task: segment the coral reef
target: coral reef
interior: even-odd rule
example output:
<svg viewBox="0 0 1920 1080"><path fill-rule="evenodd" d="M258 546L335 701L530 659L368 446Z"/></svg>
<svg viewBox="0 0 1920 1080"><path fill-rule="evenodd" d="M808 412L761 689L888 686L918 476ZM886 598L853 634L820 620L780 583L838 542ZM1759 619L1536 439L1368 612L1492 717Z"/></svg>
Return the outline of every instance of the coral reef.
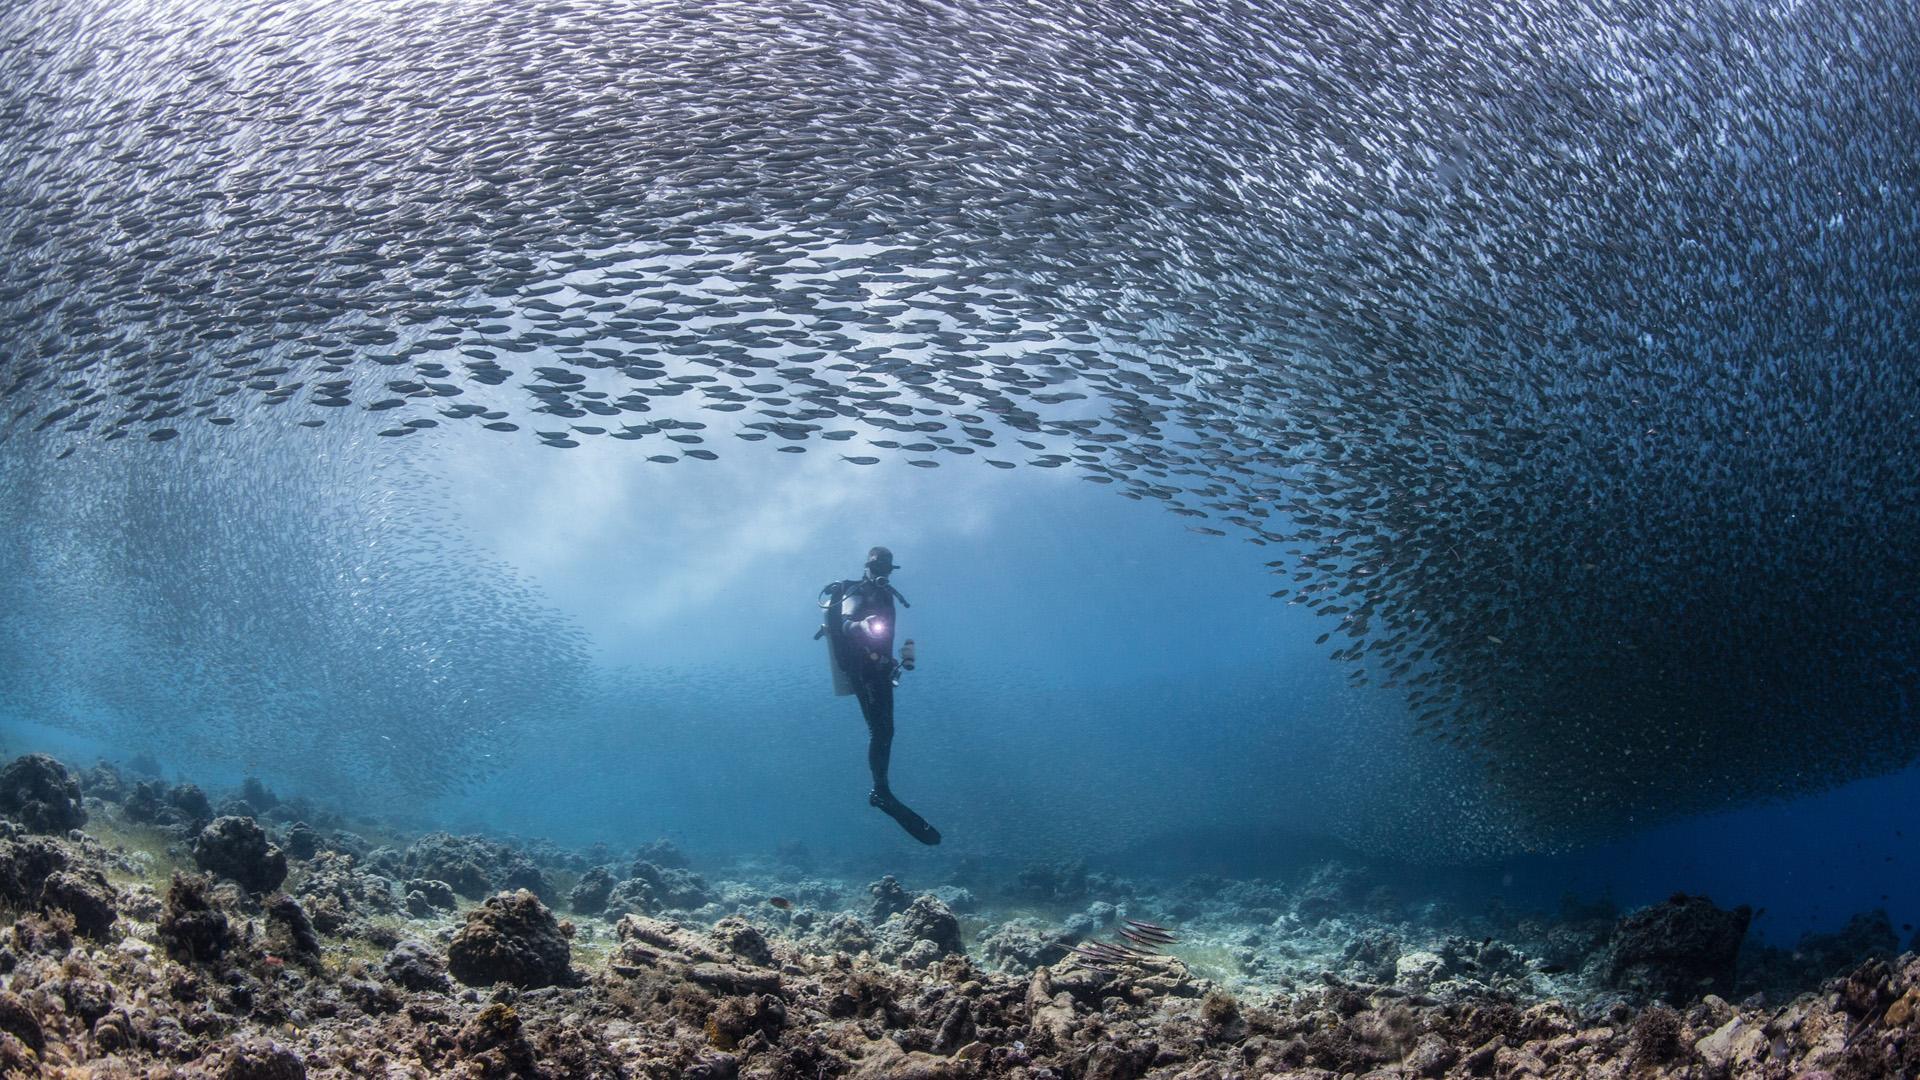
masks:
<svg viewBox="0 0 1920 1080"><path fill-rule="evenodd" d="M0 1075L255 1078L402 1076L776 1080L917 1077L963 1080L1295 1080L1448 1078L1853 1080L1920 1074L1920 955L1896 955L1892 922L1875 912L1789 951L1742 947L1747 914L1684 896L1632 913L1563 910L1559 917L1417 914L1357 868L1322 864L1289 881L1123 881L1072 865L999 877L978 869L965 889L805 877L781 859L717 869L712 883L689 867L639 859L618 883L604 855L440 834L372 843L335 829L305 855L285 849L287 894L175 870L81 834L52 837L0 822L0 973ZM1169 956L1101 971L1066 953L1066 943L1178 909L1187 912ZM526 863L572 888L577 924L557 918L532 890L495 891L464 911L444 873L470 861L491 881ZM156 793L146 784L88 786L100 822L128 822ZM223 798L293 822L320 815L255 793ZM623 890L655 910L580 911ZM702 902L667 918L669 899ZM160 834L185 844L174 825L150 822Z"/></svg>

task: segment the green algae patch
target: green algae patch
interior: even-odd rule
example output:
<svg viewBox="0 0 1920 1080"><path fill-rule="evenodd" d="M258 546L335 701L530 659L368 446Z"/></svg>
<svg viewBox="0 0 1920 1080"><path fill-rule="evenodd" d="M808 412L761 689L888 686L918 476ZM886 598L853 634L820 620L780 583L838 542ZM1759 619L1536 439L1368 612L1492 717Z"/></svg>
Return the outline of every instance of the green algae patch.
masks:
<svg viewBox="0 0 1920 1080"><path fill-rule="evenodd" d="M1214 944L1182 941L1177 945L1166 950L1166 954L1177 958L1184 962L1192 975L1218 982L1241 977L1240 964L1227 947Z"/></svg>
<svg viewBox="0 0 1920 1080"><path fill-rule="evenodd" d="M145 856L146 872L133 873L111 863L106 868L108 879L116 885L146 884L158 888L164 886L175 871L195 872L197 868L189 855L176 856L167 849L177 841L162 829L137 824L101 814L95 814L83 830L108 849L132 855Z"/></svg>
<svg viewBox="0 0 1920 1080"><path fill-rule="evenodd" d="M604 972L619 943L611 934L597 935L591 940L583 941L576 937L569 942L572 965L579 971L590 973Z"/></svg>

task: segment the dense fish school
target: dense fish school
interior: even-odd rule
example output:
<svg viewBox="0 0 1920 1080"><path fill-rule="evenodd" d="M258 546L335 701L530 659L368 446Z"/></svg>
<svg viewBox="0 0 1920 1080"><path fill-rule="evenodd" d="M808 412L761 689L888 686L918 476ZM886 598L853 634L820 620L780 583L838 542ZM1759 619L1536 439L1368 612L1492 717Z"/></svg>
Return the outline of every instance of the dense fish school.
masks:
<svg viewBox="0 0 1920 1080"><path fill-rule="evenodd" d="M316 424L396 440L468 424L564 450L594 439L630 440L645 460L686 468L725 453L830 452L856 464L1062 468L1264 547L1285 598L1317 608L1354 676L1404 688L1419 731L1469 748L1546 835L1817 787L1912 761L1920 636L1919 349L1920 9L1907 2L1146 3L938 2L114 3L107 0L21 0L0 17L0 428L8 456L67 454L117 440L142 455L181 453L191 430Z"/></svg>

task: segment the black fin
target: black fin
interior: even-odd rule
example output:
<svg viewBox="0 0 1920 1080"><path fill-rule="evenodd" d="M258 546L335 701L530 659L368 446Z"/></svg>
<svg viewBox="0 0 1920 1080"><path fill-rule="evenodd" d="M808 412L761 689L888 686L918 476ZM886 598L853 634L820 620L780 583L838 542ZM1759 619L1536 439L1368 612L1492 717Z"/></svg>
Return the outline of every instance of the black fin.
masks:
<svg viewBox="0 0 1920 1080"><path fill-rule="evenodd" d="M870 803L889 815L916 840L931 847L941 842L941 833L894 796L870 796Z"/></svg>

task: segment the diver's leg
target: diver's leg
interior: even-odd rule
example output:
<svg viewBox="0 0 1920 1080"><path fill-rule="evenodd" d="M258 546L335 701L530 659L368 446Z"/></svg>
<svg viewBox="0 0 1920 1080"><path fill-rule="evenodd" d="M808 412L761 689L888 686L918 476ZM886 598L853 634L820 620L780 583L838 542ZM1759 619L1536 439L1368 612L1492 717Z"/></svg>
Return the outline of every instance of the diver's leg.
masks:
<svg viewBox="0 0 1920 1080"><path fill-rule="evenodd" d="M893 708L893 688L889 680L868 678L863 680L860 700L869 732L868 760L873 782L873 794L877 797L890 797L889 775L890 757L894 731Z"/></svg>
<svg viewBox="0 0 1920 1080"><path fill-rule="evenodd" d="M860 681L857 693L870 732L869 763L875 785L869 796L869 803L891 816L914 838L927 845L938 845L942 837L937 830L892 794L887 780L893 732L893 688L889 671L878 675L871 674Z"/></svg>

